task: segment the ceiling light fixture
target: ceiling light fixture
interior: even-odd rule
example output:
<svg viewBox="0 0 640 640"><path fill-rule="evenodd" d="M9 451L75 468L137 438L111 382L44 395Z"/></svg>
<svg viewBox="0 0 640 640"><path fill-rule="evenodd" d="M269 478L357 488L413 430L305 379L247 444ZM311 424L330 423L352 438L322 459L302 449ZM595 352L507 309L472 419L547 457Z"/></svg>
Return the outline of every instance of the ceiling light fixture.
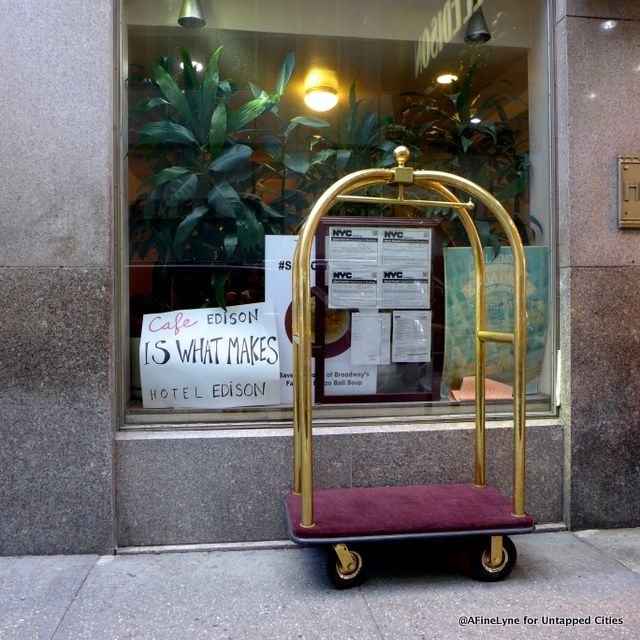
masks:
<svg viewBox="0 0 640 640"><path fill-rule="evenodd" d="M184 0L182 6L178 20L178 23L182 26L188 28L200 28L205 26L206 24L202 10L200 6L199 0Z"/></svg>
<svg viewBox="0 0 640 640"><path fill-rule="evenodd" d="M328 111L336 106L338 102L338 82L336 72L326 67L313 67L307 74L304 85L304 102L312 110L321 112Z"/></svg>
<svg viewBox="0 0 640 640"><path fill-rule="evenodd" d="M331 87L323 86L309 87L305 92L304 101L309 108L315 111L322 112L327 111L336 106L338 99L337 90Z"/></svg>
<svg viewBox="0 0 640 640"><path fill-rule="evenodd" d="M203 70L203 64L200 62L193 60L192 65L195 71L199 72ZM183 70L184 68L184 62L180 62L180 69Z"/></svg>
<svg viewBox="0 0 640 640"><path fill-rule="evenodd" d="M454 74L450 73L446 73L437 77L436 81L440 84L448 85L458 80L458 76Z"/></svg>
<svg viewBox="0 0 640 640"><path fill-rule="evenodd" d="M482 8L480 8L472 15L467 24L464 40L466 44L481 44L485 43L491 39L491 34L486 23L482 10Z"/></svg>

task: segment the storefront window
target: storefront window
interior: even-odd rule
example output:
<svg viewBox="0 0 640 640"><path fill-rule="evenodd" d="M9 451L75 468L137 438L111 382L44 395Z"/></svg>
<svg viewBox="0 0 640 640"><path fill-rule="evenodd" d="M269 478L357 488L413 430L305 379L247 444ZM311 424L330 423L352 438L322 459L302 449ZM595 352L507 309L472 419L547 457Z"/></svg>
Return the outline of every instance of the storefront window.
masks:
<svg viewBox="0 0 640 640"><path fill-rule="evenodd" d="M411 150L410 166L450 172L468 178L491 192L508 209L528 251L528 395L531 410L550 411L552 404L555 284L551 209L547 5L542 1L522 3L505 0L330 0L261 0L257 2L153 0L122 0L123 116L126 131L123 205L126 229L123 286L130 362L126 376L127 425L162 420L176 423L291 420L291 262L298 229L318 197L336 180L356 170L395 165L393 150L400 144ZM463 415L472 411L473 308L468 240L454 212L436 207L416 209L346 203L336 206L317 234L314 300L317 315L316 402L325 406L319 417ZM489 212L478 206L472 214L483 242L489 274L489 316L510 321L510 251ZM509 410L510 356L504 345L488 353L494 414ZM368 195L386 194L390 186L373 186ZM349 274L349 285L339 282L340 274Z"/></svg>

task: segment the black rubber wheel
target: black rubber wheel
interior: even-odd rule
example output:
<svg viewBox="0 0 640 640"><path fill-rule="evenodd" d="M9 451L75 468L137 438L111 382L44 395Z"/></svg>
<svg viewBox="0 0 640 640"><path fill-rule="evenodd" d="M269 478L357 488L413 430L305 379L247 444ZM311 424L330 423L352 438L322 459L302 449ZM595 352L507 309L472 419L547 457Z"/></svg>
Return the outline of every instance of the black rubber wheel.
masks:
<svg viewBox="0 0 640 640"><path fill-rule="evenodd" d="M503 580L510 574L515 566L517 559L517 552L515 546L509 537L503 535L503 556L501 564L496 567L491 567L490 563L491 541L490 537L483 537L473 542L470 547L468 553L468 561L470 574L474 579L486 582L495 582Z"/></svg>
<svg viewBox="0 0 640 640"><path fill-rule="evenodd" d="M328 577L336 589L348 589L362 584L365 579L364 565L362 555L358 552L353 550L349 550L352 558L355 564L355 569L347 573L343 569L341 564L334 550L330 547L327 551L327 560L326 565Z"/></svg>

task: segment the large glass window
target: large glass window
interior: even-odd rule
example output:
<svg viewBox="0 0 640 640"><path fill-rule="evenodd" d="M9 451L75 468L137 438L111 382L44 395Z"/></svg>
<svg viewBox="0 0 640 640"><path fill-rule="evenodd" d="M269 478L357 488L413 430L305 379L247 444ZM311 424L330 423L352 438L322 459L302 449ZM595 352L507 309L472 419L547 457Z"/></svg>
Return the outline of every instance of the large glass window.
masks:
<svg viewBox="0 0 640 640"><path fill-rule="evenodd" d="M122 0L123 81L125 262L122 282L129 366L126 371L127 425L151 421L212 423L291 419L291 262L299 227L319 196L336 180L356 170L395 165L393 150L401 144L411 151L410 166L456 173L486 188L508 209L526 247L528 268L528 397L530 411L552 410L555 286L551 206L548 7L542 0L524 3L510 0L258 0L254 2L155 0ZM333 209L317 235L313 297L316 315L316 402L325 406L317 416L419 417L469 414L473 408L473 272L467 236L453 210L343 203ZM497 329L511 320L510 251L489 212L478 206L472 213L485 248L489 289L488 312ZM506 345L489 348L488 363L493 415L510 410L511 355ZM392 187L373 186L367 195L387 194Z"/></svg>

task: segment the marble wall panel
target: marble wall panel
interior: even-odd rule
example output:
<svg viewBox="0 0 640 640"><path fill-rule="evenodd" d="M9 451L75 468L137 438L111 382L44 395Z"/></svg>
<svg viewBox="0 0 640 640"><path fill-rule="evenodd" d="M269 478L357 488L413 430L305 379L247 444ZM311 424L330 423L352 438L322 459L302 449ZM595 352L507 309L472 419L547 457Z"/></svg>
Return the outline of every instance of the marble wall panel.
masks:
<svg viewBox="0 0 640 640"><path fill-rule="evenodd" d="M113 4L112 0L69 0L64 2L12 2L3 4L0 26L0 84L3 88L3 116L0 121L3 160L0 187L0 266L79 266L106 267L111 261L111 217L113 194Z"/></svg>
<svg viewBox="0 0 640 640"><path fill-rule="evenodd" d="M572 334L571 377L571 527L578 528L637 526L640 522L640 377L640 267L610 269L573 269L571 277Z"/></svg>
<svg viewBox="0 0 640 640"><path fill-rule="evenodd" d="M639 263L640 235L636 230L620 230L617 225L617 155L640 155L640 121L633 117L632 106L640 102L640 62L637 43L640 39L640 21L619 21L613 29L603 30L601 20L569 17L557 28L556 37L559 65L557 69L558 161L560 217L560 266L625 266Z"/></svg>
<svg viewBox="0 0 640 640"><path fill-rule="evenodd" d="M0 327L0 361L3 365L0 392L0 554L71 553L107 552L113 547L112 434L114 427L110 370L112 359L111 297L108 271L86 269L2 269L0 273L0 307L3 311L3 321Z"/></svg>
<svg viewBox="0 0 640 640"><path fill-rule="evenodd" d="M177 434L120 434L117 440L118 547L134 546L286 539L283 506L284 497L291 487L292 463L292 441L290 433L269 435L269 430L235 436L205 433L182 437ZM316 488L359 486L402 485L426 483L468 482L473 480L473 452L472 431L468 429L399 432L351 433L346 428L344 434L318 434L314 439ZM562 429L555 424L529 429L529 499L527 507L539 522L560 520L562 513ZM490 481L499 478L508 496L511 491L511 429L495 429L490 432L489 445L494 455L489 465Z"/></svg>

